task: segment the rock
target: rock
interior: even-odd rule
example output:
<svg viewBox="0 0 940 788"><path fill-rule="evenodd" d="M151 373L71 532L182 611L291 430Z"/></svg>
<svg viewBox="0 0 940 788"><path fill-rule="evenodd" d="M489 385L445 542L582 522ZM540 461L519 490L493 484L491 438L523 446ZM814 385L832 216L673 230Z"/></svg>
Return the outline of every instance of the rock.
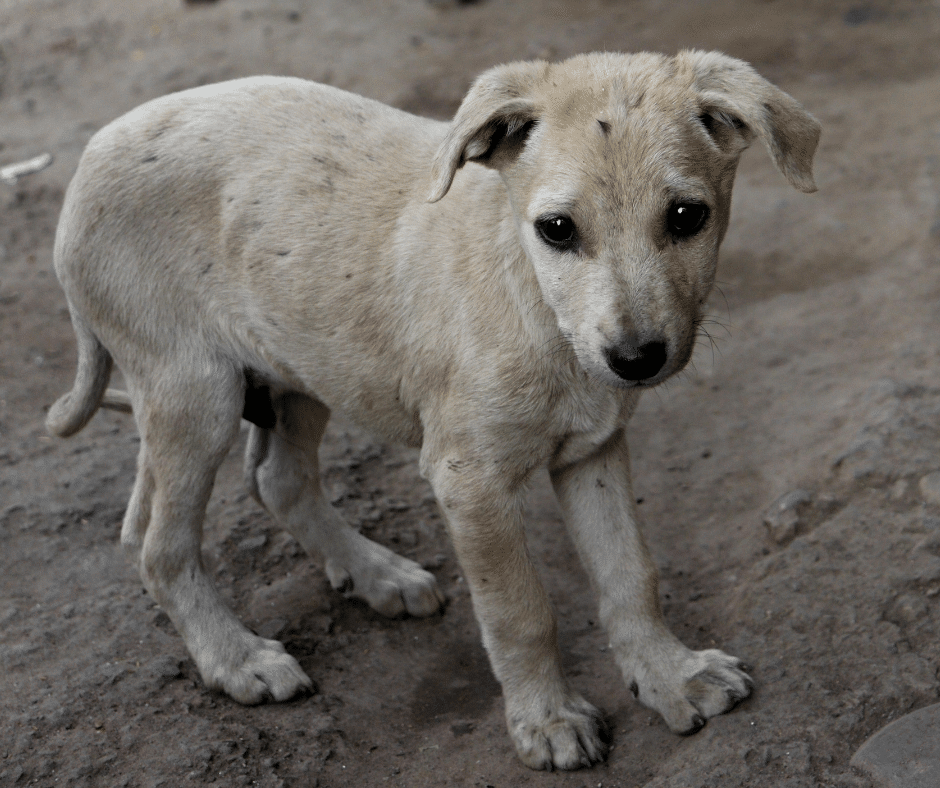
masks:
<svg viewBox="0 0 940 788"><path fill-rule="evenodd" d="M777 499L768 509L764 516L763 522L774 542L778 544L783 544L793 539L796 535L798 526L801 524L800 507L810 503L813 495L808 491L801 489L797 489L786 494Z"/></svg>
<svg viewBox="0 0 940 788"><path fill-rule="evenodd" d="M899 478L891 488L890 495L891 500L896 501L902 501L908 490L908 485L907 481Z"/></svg>
<svg viewBox="0 0 940 788"><path fill-rule="evenodd" d="M244 539L238 545L238 550L242 552L252 553L257 552L264 548L267 543L268 539L266 535L262 534L257 536Z"/></svg>
<svg viewBox="0 0 940 788"><path fill-rule="evenodd" d="M922 597L909 594L903 594L897 598L891 606L888 612L889 620L900 625L911 624L927 616L929 612L928 606L926 602Z"/></svg>
<svg viewBox="0 0 940 788"><path fill-rule="evenodd" d="M851 758L851 765L869 774L878 788L934 788L940 784L940 704L935 704L911 713L887 725L867 740Z"/></svg>
<svg viewBox="0 0 940 788"><path fill-rule="evenodd" d="M940 472L933 472L922 477L919 482L919 490L925 502L932 505L940 505Z"/></svg>
<svg viewBox="0 0 940 788"><path fill-rule="evenodd" d="M156 677L168 679L173 679L182 675L181 670L181 659L167 655L155 657L148 662L145 668L146 672Z"/></svg>

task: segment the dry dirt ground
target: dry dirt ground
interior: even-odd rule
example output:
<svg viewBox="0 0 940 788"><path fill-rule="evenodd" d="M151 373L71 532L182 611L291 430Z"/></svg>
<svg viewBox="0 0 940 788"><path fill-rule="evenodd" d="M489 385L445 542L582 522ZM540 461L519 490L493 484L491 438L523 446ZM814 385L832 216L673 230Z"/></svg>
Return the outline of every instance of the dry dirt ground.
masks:
<svg viewBox="0 0 940 788"><path fill-rule="evenodd" d="M50 151L56 162L0 192L0 786L485 786L868 787L848 762L857 745L891 719L937 700L940 679L940 462L940 1L600 0L457 3L453 0L234 0L186 6L178 0L0 0L0 166ZM317 684L317 693L285 704L245 708L204 688L167 618L149 599L118 545L119 524L133 478L137 439L131 418L102 412L84 432L66 443L43 435L44 411L72 383L74 339L51 263L53 234L64 190L90 134L114 117L159 94L237 76L273 72L322 80L419 113L448 118L476 73L498 62L532 56L556 58L598 49L675 51L685 45L719 49L745 59L804 103L824 124L815 196L792 192L757 147L744 156L712 310L714 346L704 343L687 373L646 397L631 427L637 488L649 541L662 572L662 598L669 624L692 647L722 646L752 663L757 690L750 700L690 738L677 737L629 696L606 649L590 591L542 479L532 492L530 542L559 613L563 656L577 688L606 711L614 746L606 764L577 773L533 773L516 761L461 576L428 488L417 477L416 456L336 421L324 449L325 480L336 504L369 535L434 569L450 600L444 616L391 622L333 592L320 569L245 495L235 454L221 472L206 527L205 557L218 584L250 627L283 640Z"/></svg>

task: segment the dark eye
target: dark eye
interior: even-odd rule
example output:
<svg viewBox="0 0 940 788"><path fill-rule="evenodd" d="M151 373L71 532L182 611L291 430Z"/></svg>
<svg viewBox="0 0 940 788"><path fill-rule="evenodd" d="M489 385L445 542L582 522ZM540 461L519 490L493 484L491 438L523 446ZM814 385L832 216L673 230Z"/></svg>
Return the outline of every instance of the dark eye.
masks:
<svg viewBox="0 0 940 788"><path fill-rule="evenodd" d="M674 204L669 208L667 216L667 229L672 236L678 239L683 239L691 237L700 231L706 222L709 214L709 209L705 204L697 202L680 202Z"/></svg>
<svg viewBox="0 0 940 788"><path fill-rule="evenodd" d="M549 216L536 220L535 226L542 239L548 244L561 250L571 249L577 243L577 233L574 223L570 218L563 216Z"/></svg>

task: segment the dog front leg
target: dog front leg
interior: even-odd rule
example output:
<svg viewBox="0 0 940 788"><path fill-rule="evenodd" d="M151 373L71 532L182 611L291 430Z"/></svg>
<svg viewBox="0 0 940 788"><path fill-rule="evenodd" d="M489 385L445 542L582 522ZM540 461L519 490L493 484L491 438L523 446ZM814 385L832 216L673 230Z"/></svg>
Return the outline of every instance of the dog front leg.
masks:
<svg viewBox="0 0 940 788"><path fill-rule="evenodd" d="M523 525L521 491L504 490L504 480L484 476L478 469L445 462L427 472L445 516L456 552L472 595L474 610L494 673L502 685L508 729L520 758L533 769L575 769L602 760L607 749L602 739L602 722L598 711L570 687L561 670L556 634L556 621L550 602L527 552Z"/></svg>
<svg viewBox="0 0 940 788"><path fill-rule="evenodd" d="M599 598L600 617L606 628L615 657L633 694L645 705L658 711L673 731L686 734L699 730L708 718L726 712L751 693L753 683L742 667L741 661L716 649L691 651L670 632L663 619L659 600L657 572L639 529L629 467L629 456L625 434L621 430L594 454L574 464L552 470L552 480L568 526Z"/></svg>

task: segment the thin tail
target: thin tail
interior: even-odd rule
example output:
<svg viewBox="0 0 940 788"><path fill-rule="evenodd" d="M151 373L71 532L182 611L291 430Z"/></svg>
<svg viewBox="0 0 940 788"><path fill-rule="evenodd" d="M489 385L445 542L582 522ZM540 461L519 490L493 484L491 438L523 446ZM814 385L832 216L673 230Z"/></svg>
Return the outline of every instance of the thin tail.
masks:
<svg viewBox="0 0 940 788"><path fill-rule="evenodd" d="M98 339L81 320L73 316L73 323L77 338L78 350L78 368L72 390L58 399L50 408L46 421L46 428L52 434L62 437L71 436L83 428L93 416L100 406L110 377L113 363L111 355Z"/></svg>
<svg viewBox="0 0 940 788"><path fill-rule="evenodd" d="M99 407L127 414L133 414L132 402L128 393L124 391L116 389L107 389L101 402Z"/></svg>

